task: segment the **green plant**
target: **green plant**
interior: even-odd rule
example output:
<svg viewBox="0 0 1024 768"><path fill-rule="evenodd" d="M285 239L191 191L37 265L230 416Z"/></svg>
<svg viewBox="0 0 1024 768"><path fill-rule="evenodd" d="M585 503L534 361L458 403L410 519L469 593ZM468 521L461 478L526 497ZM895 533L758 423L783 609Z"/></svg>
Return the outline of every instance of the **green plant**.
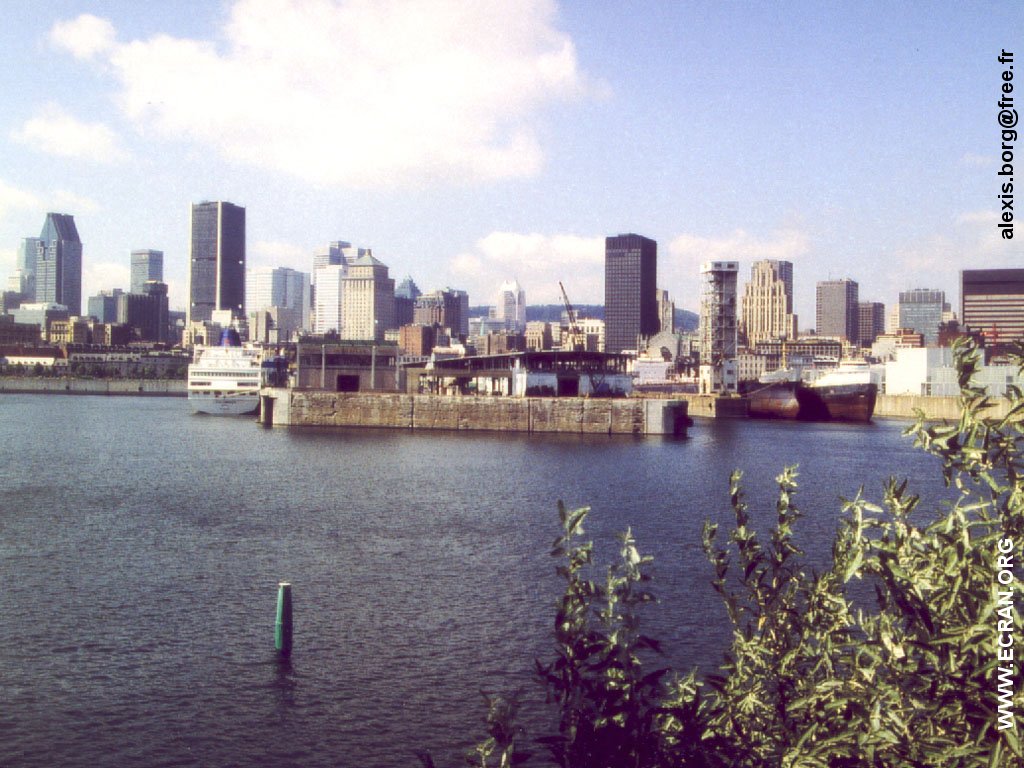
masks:
<svg viewBox="0 0 1024 768"><path fill-rule="evenodd" d="M735 524L728 539L720 542L716 525L705 523L703 544L734 632L718 673L701 680L693 673L680 679L661 666L648 670L660 647L640 630L641 609L652 603L648 557L641 555L630 530L622 536L619 560L596 580L593 543L581 540L588 507L571 511L559 504L562 531L552 550L566 588L555 613L555 658L536 667L557 714L557 733L536 739L547 747L554 764L565 768L615 766L739 766L753 768L881 768L946 766L1022 768L1024 753L1018 733L1024 688L1020 673L1019 560L1024 552L1024 395L1011 387L1007 417L995 421L985 416L991 399L971 382L979 360L978 348L969 340L954 347L961 388L961 416L956 424L928 424L922 414L908 431L916 445L937 458L951 499L925 513L906 480L888 479L880 505L869 502L861 492L845 503L827 568L812 573L793 539L798 520L796 468L786 468L777 479L776 521L766 539L753 531L738 471L729 480ZM470 763L482 767L515 765L523 733L515 727L515 707L500 699L488 699L488 736ZM997 637L1015 637L1014 658L1000 657ZM860 603L851 597L853 581L862 581L874 596Z"/></svg>

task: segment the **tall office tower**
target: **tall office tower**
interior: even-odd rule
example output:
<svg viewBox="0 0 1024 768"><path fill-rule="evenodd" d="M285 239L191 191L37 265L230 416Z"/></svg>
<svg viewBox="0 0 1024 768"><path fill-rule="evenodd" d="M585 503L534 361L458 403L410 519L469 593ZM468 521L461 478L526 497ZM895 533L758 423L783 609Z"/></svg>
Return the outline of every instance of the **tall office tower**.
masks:
<svg viewBox="0 0 1024 768"><path fill-rule="evenodd" d="M816 295L816 331L819 336L829 336L841 338L854 343L858 342L859 322L859 284L848 278L837 280L822 281L817 284Z"/></svg>
<svg viewBox="0 0 1024 768"><path fill-rule="evenodd" d="M149 280L143 286L141 292L121 293L117 296L117 322L130 327L134 336L143 341L165 342L169 339L168 306L168 286L161 281Z"/></svg>
<svg viewBox="0 0 1024 768"><path fill-rule="evenodd" d="M885 330L887 334L895 334L899 328L899 306L898 302L896 304L892 305L886 313L885 320Z"/></svg>
<svg viewBox="0 0 1024 768"><path fill-rule="evenodd" d="M82 244L72 215L53 213L48 213L37 246L35 273L35 290L36 302L63 304L71 316L81 315Z"/></svg>
<svg viewBox="0 0 1024 768"><path fill-rule="evenodd" d="M248 312L260 312L276 307L278 338L282 341L289 339L295 332L306 328L309 322L311 286L309 274L289 268L257 267L248 270L246 280L246 307Z"/></svg>
<svg viewBox="0 0 1024 768"><path fill-rule="evenodd" d="M395 323L399 328L413 323L415 302L422 293L410 276L406 276L395 288Z"/></svg>
<svg viewBox="0 0 1024 768"><path fill-rule="evenodd" d="M525 330L526 318L526 306L525 293L516 279L503 282L498 290L493 315L494 319L504 321L505 329L511 331L520 331Z"/></svg>
<svg viewBox="0 0 1024 768"><path fill-rule="evenodd" d="M962 270L961 275L961 321L966 328L982 333L988 346L1000 346L1024 339L1024 268L1004 269Z"/></svg>
<svg viewBox="0 0 1024 768"><path fill-rule="evenodd" d="M899 327L903 329L911 329L923 335L925 346L938 346L939 327L942 322L944 310L948 310L944 292L940 290L922 289L913 289L899 293Z"/></svg>
<svg viewBox="0 0 1024 768"><path fill-rule="evenodd" d="M737 292L738 262L732 261L705 262L701 265L700 326L699 330L700 346L699 384L701 393L736 392L738 387L736 358L737 354Z"/></svg>
<svg viewBox="0 0 1024 768"><path fill-rule="evenodd" d="M660 331L673 333L675 329L675 304L671 299L668 291L659 289L656 292L656 300L658 309L659 325Z"/></svg>
<svg viewBox="0 0 1024 768"><path fill-rule="evenodd" d="M314 320L314 331L319 334L324 334L332 331L344 336L343 300L345 280L348 270L347 264L330 264L316 268L316 282Z"/></svg>
<svg viewBox="0 0 1024 768"><path fill-rule="evenodd" d="M394 302L395 284L393 279L388 278L388 267L368 253L354 261L349 267L347 276L343 279L342 312L345 339L383 341L385 331L394 328Z"/></svg>
<svg viewBox="0 0 1024 768"><path fill-rule="evenodd" d="M797 318L793 311L793 264L788 261L767 259L755 262L751 268L751 277L744 290L741 311L741 328L748 347L753 348L758 342L785 339L795 339L797 335Z"/></svg>
<svg viewBox="0 0 1024 768"><path fill-rule="evenodd" d="M469 297L468 292L460 289L456 289L448 288L447 291L451 294L454 304L457 309L457 327L453 327L461 339L466 339L469 334Z"/></svg>
<svg viewBox="0 0 1024 768"><path fill-rule="evenodd" d="M191 206L191 244L188 294L189 298L187 323L212 320L214 311L230 311L233 319L242 319L245 315L245 268L246 250L245 233L246 227L245 208L224 201L204 202Z"/></svg>
<svg viewBox="0 0 1024 768"><path fill-rule="evenodd" d="M101 323L118 323L118 298L124 293L122 289L116 288L111 290L102 290L96 295L89 297L87 303L88 315L94 318Z"/></svg>
<svg viewBox="0 0 1024 768"><path fill-rule="evenodd" d="M885 305L878 302L859 302L859 318L858 333L859 343L865 347L873 344L877 337L885 332Z"/></svg>
<svg viewBox="0 0 1024 768"><path fill-rule="evenodd" d="M655 241L639 235L630 233L606 237L605 264L605 326L606 352L616 353L639 348L641 337L646 338L660 331L657 302L657 245Z"/></svg>
<svg viewBox="0 0 1024 768"><path fill-rule="evenodd" d="M136 249L131 252L130 263L130 294L144 294L146 285L149 280L163 282L163 252L159 250L145 249Z"/></svg>
<svg viewBox="0 0 1024 768"><path fill-rule="evenodd" d="M15 273L9 283L8 289L18 291L27 302L35 302L35 278L36 262L41 241L40 238L30 237L22 240L17 253L16 268Z"/></svg>

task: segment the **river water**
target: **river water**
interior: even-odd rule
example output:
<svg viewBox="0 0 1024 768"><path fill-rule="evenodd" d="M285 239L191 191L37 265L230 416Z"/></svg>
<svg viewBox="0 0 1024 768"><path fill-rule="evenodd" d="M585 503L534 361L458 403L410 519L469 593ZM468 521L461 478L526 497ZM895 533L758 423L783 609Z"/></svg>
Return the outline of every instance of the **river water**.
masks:
<svg viewBox="0 0 1024 768"><path fill-rule="evenodd" d="M430 750L442 765L459 765L460 755L482 732L480 692L525 688L528 703L540 695L531 675L534 658L550 657L550 626L559 586L548 551L558 531L556 503L592 506L586 529L606 563L617 554L615 535L630 525L643 551L655 556L657 605L650 625L676 669L713 668L729 633L699 542L704 519L729 524L728 477L732 468L743 468L754 521L763 532L773 518L773 477L787 464L800 464L799 539L812 561L823 562L839 517L840 496L853 496L861 485L876 501L890 472L931 488L939 484L936 462L910 446L900 421L858 425L698 420L686 438L261 428L249 419L192 416L184 399L2 395L0 413L0 766L416 766L415 750ZM276 586L281 579L293 582L296 646L290 662L280 663L272 649Z"/></svg>

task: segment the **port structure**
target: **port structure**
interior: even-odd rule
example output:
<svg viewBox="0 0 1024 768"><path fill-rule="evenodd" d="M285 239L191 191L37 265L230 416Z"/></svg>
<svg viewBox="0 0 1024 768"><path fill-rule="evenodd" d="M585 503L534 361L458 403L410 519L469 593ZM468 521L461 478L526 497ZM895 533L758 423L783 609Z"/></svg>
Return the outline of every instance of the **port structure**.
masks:
<svg viewBox="0 0 1024 768"><path fill-rule="evenodd" d="M738 392L737 353L737 293L738 261L710 261L701 264L699 391L703 394L734 394Z"/></svg>

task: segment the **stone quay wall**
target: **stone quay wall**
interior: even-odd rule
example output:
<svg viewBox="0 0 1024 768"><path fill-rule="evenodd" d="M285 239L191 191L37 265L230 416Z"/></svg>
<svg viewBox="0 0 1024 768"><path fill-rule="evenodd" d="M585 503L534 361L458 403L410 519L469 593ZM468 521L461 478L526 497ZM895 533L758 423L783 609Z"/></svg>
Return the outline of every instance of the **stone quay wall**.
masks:
<svg viewBox="0 0 1024 768"><path fill-rule="evenodd" d="M929 420L943 420L958 421L960 416L958 396L886 395L880 394L877 399L874 417L912 420L916 418L915 409L921 409ZM1006 416L1009 411L1009 401L1003 398L993 398L991 407L984 414L987 418L998 419Z"/></svg>
<svg viewBox="0 0 1024 768"><path fill-rule="evenodd" d="M99 379L10 376L0 378L0 393L78 394L84 395L137 396L164 396L183 397L187 396L187 382L182 379Z"/></svg>
<svg viewBox="0 0 1024 768"><path fill-rule="evenodd" d="M688 423L686 402L667 400L485 397L362 393L339 393L310 390L265 389L261 391L262 420L273 425L386 427L390 428L608 434L684 434Z"/></svg>

